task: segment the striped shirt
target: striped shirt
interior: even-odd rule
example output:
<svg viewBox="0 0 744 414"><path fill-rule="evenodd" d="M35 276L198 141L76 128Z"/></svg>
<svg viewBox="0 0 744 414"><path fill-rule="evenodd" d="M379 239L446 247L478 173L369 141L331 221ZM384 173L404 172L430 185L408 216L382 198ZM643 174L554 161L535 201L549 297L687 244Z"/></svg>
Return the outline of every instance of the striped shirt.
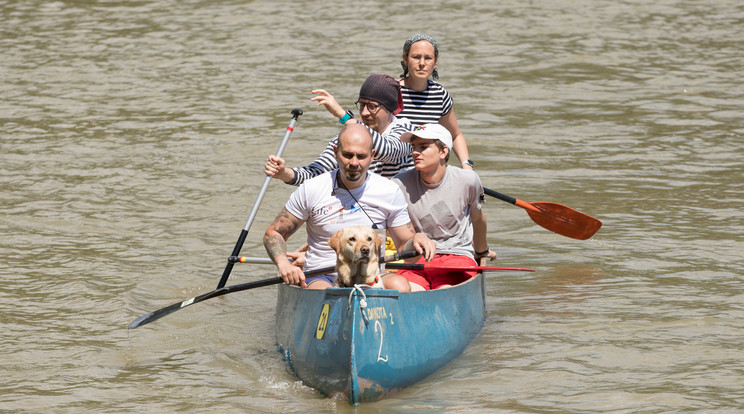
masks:
<svg viewBox="0 0 744 414"><path fill-rule="evenodd" d="M407 119L393 117L393 120L382 134L369 129L372 135L375 156L368 170L387 178L391 178L401 171L413 167L410 144L401 142L399 137L405 132L410 131L414 128ZM294 179L287 184L298 185L309 179L338 167L333 148L338 142L338 135L330 141L328 145L315 161L306 166L293 168L295 175Z"/></svg>
<svg viewBox="0 0 744 414"><path fill-rule="evenodd" d="M429 79L427 89L421 92L402 86L401 91L404 104L404 109L397 116L401 118L407 118L413 126L417 126L428 123L438 123L440 118L448 113L453 108L453 101L450 95L442 85Z"/></svg>

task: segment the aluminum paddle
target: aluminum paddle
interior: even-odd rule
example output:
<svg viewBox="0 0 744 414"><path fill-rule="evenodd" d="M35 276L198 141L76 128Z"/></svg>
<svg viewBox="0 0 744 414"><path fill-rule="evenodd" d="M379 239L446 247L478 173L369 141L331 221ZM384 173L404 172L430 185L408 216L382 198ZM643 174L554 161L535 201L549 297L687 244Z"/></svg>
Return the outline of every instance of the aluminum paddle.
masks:
<svg viewBox="0 0 744 414"><path fill-rule="evenodd" d="M233 250L231 256L237 256L242 248L250 228L256 216L261 203L264 197L270 182L272 178L268 174L265 178L261 188L252 208L244 227L241 232L239 237ZM281 157L288 142L291 134L298 119L303 113L301 109L292 109L292 118L287 128L279 147L276 152L276 157ZM217 287L218 290L224 287L229 277L234 264L233 262L228 261Z"/></svg>

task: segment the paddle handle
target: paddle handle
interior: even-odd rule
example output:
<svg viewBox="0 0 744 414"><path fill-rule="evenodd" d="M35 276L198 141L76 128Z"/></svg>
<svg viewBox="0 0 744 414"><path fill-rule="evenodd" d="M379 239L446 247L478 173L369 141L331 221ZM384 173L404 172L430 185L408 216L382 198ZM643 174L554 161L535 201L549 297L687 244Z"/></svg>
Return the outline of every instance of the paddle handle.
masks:
<svg viewBox="0 0 744 414"><path fill-rule="evenodd" d="M232 251L231 256L237 256L242 248L250 228L256 216L261 203L264 197L272 177L267 175L265 178L261 188L252 208L248 218ZM276 155L280 157L288 143L290 136L299 117L303 113L301 109L292 109L292 117L277 151ZM224 288L230 275L234 263L229 260L218 283L217 289Z"/></svg>
<svg viewBox="0 0 744 414"><path fill-rule="evenodd" d="M249 216L243 229L248 232L256 216L261 203L266 193L268 187L271 180L270 176L266 175L263 183ZM298 109L292 109L292 119L287 127L283 138L275 154L277 157L281 157L288 143L291 134L297 122L299 116L302 115L302 110ZM234 253L233 256L237 255L239 253Z"/></svg>

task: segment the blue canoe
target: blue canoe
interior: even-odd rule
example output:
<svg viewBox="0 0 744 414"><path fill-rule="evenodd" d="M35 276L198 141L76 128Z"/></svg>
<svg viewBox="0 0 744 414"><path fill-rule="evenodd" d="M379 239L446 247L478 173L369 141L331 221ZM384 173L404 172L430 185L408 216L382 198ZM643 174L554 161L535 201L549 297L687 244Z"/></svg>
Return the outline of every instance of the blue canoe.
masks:
<svg viewBox="0 0 744 414"><path fill-rule="evenodd" d="M375 289L329 288L325 290L310 290L280 284L277 301L276 322L276 339L285 360L303 382L328 396L344 395L352 405L379 400L427 377L456 358L481 331L485 313L485 282L482 274L466 282L448 289L401 294L397 290Z"/></svg>

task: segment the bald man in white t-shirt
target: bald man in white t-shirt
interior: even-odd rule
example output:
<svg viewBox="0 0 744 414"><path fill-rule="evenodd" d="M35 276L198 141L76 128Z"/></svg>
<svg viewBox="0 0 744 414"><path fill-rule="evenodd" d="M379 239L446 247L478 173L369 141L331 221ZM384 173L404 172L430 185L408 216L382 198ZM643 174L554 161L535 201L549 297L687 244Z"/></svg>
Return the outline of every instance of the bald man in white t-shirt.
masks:
<svg viewBox="0 0 744 414"><path fill-rule="evenodd" d="M381 231L383 237L386 230L397 246L401 246L399 253L415 250L427 260L433 258L436 251L436 244L422 233L416 233L408 215L406 201L399 187L389 180L368 171L374 152L371 134L362 124L349 124L344 126L339 136L338 144L334 149L339 168L320 175L303 183L292 195L284 207L265 232L264 245L269 255L276 264L280 275L286 284L295 284L312 289L323 289L333 286L335 275L322 275L306 279L303 270L291 264L287 256L286 241L306 222L308 249L305 256L305 271L335 266L336 254L328 244L329 238L339 230L354 225L368 226ZM408 292L411 288L405 278L392 273L382 276L384 288Z"/></svg>

